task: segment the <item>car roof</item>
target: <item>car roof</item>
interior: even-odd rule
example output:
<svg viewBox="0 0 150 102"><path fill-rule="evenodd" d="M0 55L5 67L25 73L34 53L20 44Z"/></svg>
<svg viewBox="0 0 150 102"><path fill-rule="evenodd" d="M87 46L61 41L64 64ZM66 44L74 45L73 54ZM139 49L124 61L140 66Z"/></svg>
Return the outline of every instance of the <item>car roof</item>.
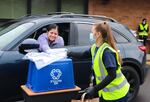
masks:
<svg viewBox="0 0 150 102"><path fill-rule="evenodd" d="M78 21L86 21L90 22L91 20L91 22L98 21L105 21L114 22L118 23L118 21L112 18L104 16L91 15L79 14L74 14L70 13L72 14L58 14L50 15L52 14L48 15L38 15L24 16L17 19L10 21L13 22L13 21L16 22L14 21L19 22L33 22L40 23L45 21L46 22L47 20L51 20L55 21L56 19L59 20L67 20L65 19L69 20L67 19Z"/></svg>
<svg viewBox="0 0 150 102"><path fill-rule="evenodd" d="M78 14L71 13L69 12L70 13L66 12L53 12L55 13L51 13L47 15L34 15L21 17L17 19L15 19L9 22L17 22L21 24L22 23L29 22L33 22L37 24L44 24L48 22L59 22L57 21L61 22L62 20L62 22L66 21L71 22L75 21L76 22L86 22L97 23L103 21L108 21L112 28L116 29L120 29L125 28L123 24L121 24L116 20L110 17L98 15L94 15Z"/></svg>

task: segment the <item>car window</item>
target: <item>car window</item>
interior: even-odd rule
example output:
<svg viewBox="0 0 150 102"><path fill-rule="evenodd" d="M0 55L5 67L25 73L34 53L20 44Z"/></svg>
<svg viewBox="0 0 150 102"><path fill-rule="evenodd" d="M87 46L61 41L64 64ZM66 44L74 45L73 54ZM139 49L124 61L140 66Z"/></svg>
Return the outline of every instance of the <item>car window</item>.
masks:
<svg viewBox="0 0 150 102"><path fill-rule="evenodd" d="M124 37L128 39L128 41L133 42L137 42L137 39L135 37L130 31L128 27L121 24L113 24L113 26L112 27L116 30L118 30L116 31L120 33L121 31L121 33Z"/></svg>
<svg viewBox="0 0 150 102"><path fill-rule="evenodd" d="M127 43L129 41L127 39L116 31L112 30L112 32L114 36L116 42L119 43Z"/></svg>
<svg viewBox="0 0 150 102"><path fill-rule="evenodd" d="M78 44L81 45L87 45L95 43L94 42L94 41L91 36L92 36L91 32L92 24L80 23L77 24L78 34ZM127 38L126 38L121 34L115 30L112 30L113 35L116 42L117 43L125 43L129 42Z"/></svg>
<svg viewBox="0 0 150 102"><path fill-rule="evenodd" d="M33 27L34 23L23 23L25 24L21 24L19 25L14 27L14 25L9 26L2 30L0 32L1 36L0 34L0 44L1 42L0 46L0 50L7 46L9 44L17 38L24 32L28 30L29 28ZM14 29L11 29L12 28Z"/></svg>
<svg viewBox="0 0 150 102"><path fill-rule="evenodd" d="M63 39L65 44L65 46L69 45L69 41L70 31L70 23L56 23L58 27L58 31L59 37L60 35ZM46 25L45 25L40 28L34 32L28 37L26 38L32 38L37 40L40 35L47 32L47 29L50 24Z"/></svg>
<svg viewBox="0 0 150 102"><path fill-rule="evenodd" d="M63 22L64 23L54 23L57 24L58 28L58 32L59 36L61 36L63 38L65 46L67 46L71 43L69 43L70 38L69 40L70 34L70 23L66 22L67 23ZM50 24L47 24L37 28L37 29L30 34L27 35L29 36L27 36L21 41L19 42L21 42L26 39L31 38L37 40L40 35L47 32L47 30L48 26L52 23L48 23ZM20 43L14 47L13 50L16 50L14 51L19 50Z"/></svg>
<svg viewBox="0 0 150 102"><path fill-rule="evenodd" d="M4 34L11 30L15 28L19 25L20 25L20 24L14 21L10 22L7 22L1 25L0 28L0 35Z"/></svg>
<svg viewBox="0 0 150 102"><path fill-rule="evenodd" d="M91 39L90 38L91 32L92 24L86 24L82 23L84 24L81 23L79 24L77 24L78 34L78 44L81 45L88 45L93 43Z"/></svg>

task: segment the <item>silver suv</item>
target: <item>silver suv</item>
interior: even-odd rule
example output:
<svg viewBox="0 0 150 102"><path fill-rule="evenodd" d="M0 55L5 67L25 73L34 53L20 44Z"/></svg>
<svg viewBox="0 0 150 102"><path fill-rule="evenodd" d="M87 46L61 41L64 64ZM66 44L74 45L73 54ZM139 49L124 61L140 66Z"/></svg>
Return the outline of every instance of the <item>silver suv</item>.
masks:
<svg viewBox="0 0 150 102"><path fill-rule="evenodd" d="M55 15L32 16L25 17L18 19L10 21L0 26L0 82L0 91L1 89L0 97L0 101L7 101L20 100L22 97L20 86L26 83L27 78L28 66L28 60L21 60L24 56L26 48L22 48L22 42L28 38L37 39L42 33L46 31L46 29L49 24L56 23L59 27L59 34L64 38L65 44L64 48L68 48L68 56L73 59L74 72L75 84L83 89L88 88L90 81L90 76L92 72L91 69L91 56L85 53L84 52L89 49L93 42L90 38L91 27L95 22L108 21L112 28L115 40L120 51L123 60L122 67L123 72L131 85L130 90L131 96L130 100L133 100L136 96L139 90L139 86L144 82L145 73L144 70L146 54L145 53L145 47L139 42L137 40L133 35L128 28L111 18L103 16L91 16L87 15L69 14L59 14ZM31 42L26 45L32 45L27 49L38 48L38 46L34 46ZM82 57L83 54L87 55L86 57Z"/></svg>

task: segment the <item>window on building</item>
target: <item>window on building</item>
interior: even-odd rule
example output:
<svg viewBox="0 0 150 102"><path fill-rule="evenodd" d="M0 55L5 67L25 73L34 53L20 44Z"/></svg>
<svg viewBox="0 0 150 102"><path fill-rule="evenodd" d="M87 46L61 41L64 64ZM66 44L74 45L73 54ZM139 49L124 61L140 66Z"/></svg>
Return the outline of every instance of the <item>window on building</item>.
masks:
<svg viewBox="0 0 150 102"><path fill-rule="evenodd" d="M62 5L61 11L63 12L67 12L78 13L82 13L80 14L84 13L84 9L85 3L84 5L84 0L62 0L62 4L61 7Z"/></svg>
<svg viewBox="0 0 150 102"><path fill-rule="evenodd" d="M0 11L1 15L0 13L0 18L6 18L4 19L8 18L11 19L20 17L21 16L27 15L26 14L26 0L1 0L0 5Z"/></svg>
<svg viewBox="0 0 150 102"><path fill-rule="evenodd" d="M32 14L47 14L51 12L56 12L57 10L57 0L32 0Z"/></svg>

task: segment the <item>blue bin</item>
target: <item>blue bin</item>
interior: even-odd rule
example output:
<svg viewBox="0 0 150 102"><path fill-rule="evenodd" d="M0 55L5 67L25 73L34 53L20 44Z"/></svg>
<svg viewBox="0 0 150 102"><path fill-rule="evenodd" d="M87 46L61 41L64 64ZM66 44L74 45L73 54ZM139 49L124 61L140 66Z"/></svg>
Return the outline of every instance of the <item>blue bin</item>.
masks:
<svg viewBox="0 0 150 102"><path fill-rule="evenodd" d="M70 59L64 59L60 60L51 64L50 64L43 68L39 70L36 67L34 62L30 61L29 66L28 77L26 85L28 88L32 89L33 92L44 92L54 90L66 89L73 88L75 87L74 80L73 69L72 60Z"/></svg>

